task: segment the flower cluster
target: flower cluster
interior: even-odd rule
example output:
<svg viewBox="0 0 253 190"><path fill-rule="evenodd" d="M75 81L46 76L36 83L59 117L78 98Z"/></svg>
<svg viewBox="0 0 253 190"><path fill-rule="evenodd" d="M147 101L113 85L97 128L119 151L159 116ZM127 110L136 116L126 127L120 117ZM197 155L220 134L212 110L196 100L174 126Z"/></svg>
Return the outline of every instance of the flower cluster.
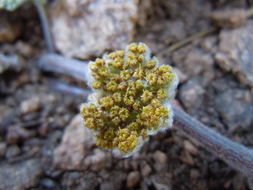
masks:
<svg viewBox="0 0 253 190"><path fill-rule="evenodd" d="M132 43L127 47L125 51L120 50L104 55L102 59L98 58L93 62L89 62L89 85L94 89L94 93L89 96L89 101L81 106L81 112L84 122L84 126L92 130L98 146L116 151L125 156L129 155L136 151L148 136L156 133L161 130L165 129L172 126L172 110L170 106L170 101L174 96L176 87L178 83L178 78L169 65L159 65L158 60L154 57L151 58L149 49L144 43Z"/></svg>

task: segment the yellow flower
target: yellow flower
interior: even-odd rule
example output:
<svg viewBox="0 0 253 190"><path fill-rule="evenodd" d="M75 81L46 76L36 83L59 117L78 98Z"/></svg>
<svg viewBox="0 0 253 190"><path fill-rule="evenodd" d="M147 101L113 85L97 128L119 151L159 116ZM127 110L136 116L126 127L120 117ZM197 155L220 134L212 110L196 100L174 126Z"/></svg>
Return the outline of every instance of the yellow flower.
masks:
<svg viewBox="0 0 253 190"><path fill-rule="evenodd" d="M148 134L152 134L156 133L161 129L171 127L172 123L172 111L169 106L172 97L167 94L172 94L178 82L177 76L169 65L159 66L157 58L150 58L150 52L147 46L142 43L132 43L127 47L125 51L121 50L116 51L109 54L102 59L99 58L89 64L89 70L91 74L90 83L93 89L99 89L99 91L95 91L89 103L83 105L81 109L81 113L84 120L84 126L95 132L96 144L101 147L109 149L119 153L124 156L130 155L138 149L144 140L148 138Z"/></svg>

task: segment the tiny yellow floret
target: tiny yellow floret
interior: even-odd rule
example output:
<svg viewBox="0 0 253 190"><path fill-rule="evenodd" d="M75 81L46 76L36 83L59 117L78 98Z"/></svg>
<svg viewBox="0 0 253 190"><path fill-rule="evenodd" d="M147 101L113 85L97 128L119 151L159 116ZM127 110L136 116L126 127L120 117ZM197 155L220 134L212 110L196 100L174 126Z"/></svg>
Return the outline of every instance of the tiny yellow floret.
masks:
<svg viewBox="0 0 253 190"><path fill-rule="evenodd" d="M148 137L148 135L157 133L158 131L172 126L172 111L169 107L173 92L178 82L178 78L169 65L164 65L160 66L158 61L155 57L150 57L150 52L148 47L142 43L132 43L124 50L118 50L97 59L89 64L89 70L91 74L89 79L92 88L96 90L90 97L88 102L81 107L81 112L84 122L84 126L93 131L97 145L103 148L110 149L124 156L130 155L138 149Z"/></svg>

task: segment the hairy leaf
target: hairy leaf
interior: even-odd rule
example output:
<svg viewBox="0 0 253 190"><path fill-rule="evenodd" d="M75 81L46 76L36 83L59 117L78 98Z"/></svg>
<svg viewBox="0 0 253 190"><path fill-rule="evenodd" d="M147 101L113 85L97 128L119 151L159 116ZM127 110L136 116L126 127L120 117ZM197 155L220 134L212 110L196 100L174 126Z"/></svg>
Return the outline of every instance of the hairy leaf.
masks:
<svg viewBox="0 0 253 190"><path fill-rule="evenodd" d="M29 0L0 0L0 9L5 9L9 11L12 11L19 7L20 5Z"/></svg>

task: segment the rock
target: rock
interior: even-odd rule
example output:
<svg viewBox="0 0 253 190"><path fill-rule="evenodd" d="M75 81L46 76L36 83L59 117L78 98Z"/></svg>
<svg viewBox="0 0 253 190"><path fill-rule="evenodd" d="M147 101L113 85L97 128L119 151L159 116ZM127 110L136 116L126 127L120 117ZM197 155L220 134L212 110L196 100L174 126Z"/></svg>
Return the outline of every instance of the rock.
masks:
<svg viewBox="0 0 253 190"><path fill-rule="evenodd" d="M152 168L146 163L142 166L141 171L141 173L143 177L147 177L152 171Z"/></svg>
<svg viewBox="0 0 253 190"><path fill-rule="evenodd" d="M207 50L207 52L202 48L197 48L191 49L187 47L185 47L180 50L175 52L172 57L173 61L183 74L189 76L186 78L188 78L201 75L202 76L203 76L205 80L209 81L213 79L215 75L214 64L214 60L212 56L209 51L211 50Z"/></svg>
<svg viewBox="0 0 253 190"><path fill-rule="evenodd" d="M21 67L21 64L20 64L18 56L14 55L5 55L0 53L0 74L3 73L8 70L12 70L19 71Z"/></svg>
<svg viewBox="0 0 253 190"><path fill-rule="evenodd" d="M166 170L168 165L167 162L167 155L161 151L157 150L153 155L153 158L155 162L153 166L156 171L159 172L164 171Z"/></svg>
<svg viewBox="0 0 253 190"><path fill-rule="evenodd" d="M120 188L116 188L118 187L114 185L114 182L109 183L111 182L107 183L109 182L104 182L106 183L102 183L100 186L100 190L107 190L118 189Z"/></svg>
<svg viewBox="0 0 253 190"><path fill-rule="evenodd" d="M95 190L99 183L98 177L96 174L88 172L81 173L77 172L66 172L63 177L61 181L63 190L64 189L79 190Z"/></svg>
<svg viewBox="0 0 253 190"><path fill-rule="evenodd" d="M46 136L47 135L49 130L49 126L48 122L44 122L46 123L42 123L39 128L39 135L42 136Z"/></svg>
<svg viewBox="0 0 253 190"><path fill-rule="evenodd" d="M90 136L88 131L83 127L82 120L81 116L78 114L71 120L70 124L66 128L60 144L55 150L54 153L54 162L59 168L64 169L81 169L81 164L85 156L85 150L84 152L85 144L89 141L91 141L91 136Z"/></svg>
<svg viewBox="0 0 253 190"><path fill-rule="evenodd" d="M212 8L210 2L206 1L199 0L189 1L185 0L181 0L179 1L162 1L158 3L157 1L152 1L152 5L151 7L146 13L149 18L156 18L158 19L154 19L155 23L161 23L161 28L164 28L165 23L163 23L163 20L166 20L166 22L172 21L176 21L178 20L183 21L183 30L186 34L186 36L190 36L192 31L196 31L197 28L200 32L201 31L206 27L207 23L203 21L207 20L206 15ZM153 28L153 26L150 22L153 20L149 19L149 28ZM158 41L161 37L159 35L159 39L157 38Z"/></svg>
<svg viewBox="0 0 253 190"><path fill-rule="evenodd" d="M229 128L229 131L233 131L239 128L246 130L250 130L253 120L253 99L251 94L249 91L238 89L229 89L229 90L222 92L216 97L215 102L215 107L220 114L223 121Z"/></svg>
<svg viewBox="0 0 253 190"><path fill-rule="evenodd" d="M124 172L120 171L110 171L110 170L106 172L108 173L102 174L103 177L107 176L109 177L106 177L100 185L100 190L118 190L122 189L123 183L124 182L126 178L126 174Z"/></svg>
<svg viewBox="0 0 253 190"><path fill-rule="evenodd" d="M137 18L138 8L138 3L134 0L121 0L117 1L111 0L100 0L96 1L92 0L67 0L65 1L61 1L50 9L52 24L51 26L56 48L63 54L68 57L87 58L91 56L99 56L106 50L123 48L132 40L132 36L134 32L134 22Z"/></svg>
<svg viewBox="0 0 253 190"><path fill-rule="evenodd" d="M228 9L226 10L221 10L215 11L211 13L210 17L217 26L223 28L233 28L238 27L244 25L247 21L247 11L244 9Z"/></svg>
<svg viewBox="0 0 253 190"><path fill-rule="evenodd" d="M146 0L144 1L139 1L138 19L137 24L141 26L142 27L143 27L147 24L148 20L148 16L149 16L148 12L150 12L152 8L152 0Z"/></svg>
<svg viewBox="0 0 253 190"><path fill-rule="evenodd" d="M174 20L169 21L171 20L166 20L166 26L163 26L166 28L166 32L167 38L168 39L172 40L174 42L176 41L177 42L185 38L186 38L186 33L184 29L185 29L184 26L184 22L180 19L174 19L176 20L172 19ZM164 39L166 39L165 37Z"/></svg>
<svg viewBox="0 0 253 190"><path fill-rule="evenodd" d="M213 58L213 53L214 55L217 51L217 49L218 37L216 36L207 36L209 37L205 37L202 42L202 39L201 41L201 45L200 43L201 49L203 49L206 53L207 51L210 55L211 52Z"/></svg>
<svg viewBox="0 0 253 190"><path fill-rule="evenodd" d="M136 161L134 157L138 154L134 155L133 156L133 161L132 159L129 165L129 168L127 169L138 170L139 163L137 160Z"/></svg>
<svg viewBox="0 0 253 190"><path fill-rule="evenodd" d="M20 112L23 114L27 114L38 111L41 107L41 103L39 98L37 97L33 97L31 98L26 100L22 102L20 108Z"/></svg>
<svg viewBox="0 0 253 190"><path fill-rule="evenodd" d="M171 182L170 177L169 179L166 175L162 175L156 174L158 175L155 175L151 177L151 181L154 186L156 190L170 190L172 189L171 184Z"/></svg>
<svg viewBox="0 0 253 190"><path fill-rule="evenodd" d="M197 155L198 154L198 150L197 149L190 141L186 140L185 140L183 144L184 144L184 147L186 151L193 155Z"/></svg>
<svg viewBox="0 0 253 190"><path fill-rule="evenodd" d="M228 75L230 76L226 76L219 78L218 78L212 81L211 86L218 94L226 91L230 89L238 88L238 82L233 78L235 77Z"/></svg>
<svg viewBox="0 0 253 190"><path fill-rule="evenodd" d="M158 22L153 23L151 27L150 28L151 31L152 29L152 32L159 33L159 40L168 45L168 44L172 44L177 42L185 38L186 36L185 26L183 21L181 20L183 19L172 19L174 20L169 20ZM157 38L155 34L153 37L153 38ZM150 23L146 23L148 24L150 25ZM152 46L150 46L151 48L152 50ZM152 9L152 8L153 7L149 8ZM148 14L147 11L146 14ZM162 25L163 27L160 26ZM158 46L157 48L159 49ZM168 61L167 59L166 62ZM162 60L161 62L163 62ZM160 61L160 58L159 59Z"/></svg>
<svg viewBox="0 0 253 190"><path fill-rule="evenodd" d="M4 155L6 150L6 143L4 142L0 142L0 157Z"/></svg>
<svg viewBox="0 0 253 190"><path fill-rule="evenodd" d="M32 56L33 52L33 49L29 44L22 41L18 41L15 45L17 49L22 56L28 57L28 58Z"/></svg>
<svg viewBox="0 0 253 190"><path fill-rule="evenodd" d="M252 56L253 48L253 21L248 21L246 26L242 27L232 30L223 30L220 34L219 39L220 37L219 49L218 53L216 53L215 57L217 62L220 67L226 71L232 72L238 79L242 83L253 87L253 54Z"/></svg>
<svg viewBox="0 0 253 190"><path fill-rule="evenodd" d="M1 104L3 105L0 105L0 113L3 113L1 114L0 115L0 126L3 125L4 121L5 120L7 120L5 119L9 117L7 116L11 114L11 108L9 106L5 105Z"/></svg>
<svg viewBox="0 0 253 190"><path fill-rule="evenodd" d="M153 157L156 163L157 162L161 164L166 164L167 162L167 155L163 152L158 150L154 153Z"/></svg>
<svg viewBox="0 0 253 190"><path fill-rule="evenodd" d="M184 83L185 82L188 80L188 76L179 69L177 68L173 68L174 71L177 75L179 79L180 83Z"/></svg>
<svg viewBox="0 0 253 190"><path fill-rule="evenodd" d="M184 64L184 71L192 73L191 74L191 76L195 76L200 74L204 72L209 70L209 68L213 66L213 60L210 54L205 53L198 49L194 49L188 53L185 59Z"/></svg>
<svg viewBox="0 0 253 190"><path fill-rule="evenodd" d="M144 180L141 181L140 188L142 190L149 190L149 189L148 185L151 183L147 182L148 181L144 179Z"/></svg>
<svg viewBox="0 0 253 190"><path fill-rule="evenodd" d="M190 172L190 177L193 179L195 179L199 177L200 175L199 171L196 169L191 169Z"/></svg>
<svg viewBox="0 0 253 190"><path fill-rule="evenodd" d="M40 182L40 183L45 189L50 190L55 190L57 186L56 183L52 180L48 178L44 178L46 179L42 179Z"/></svg>
<svg viewBox="0 0 253 190"><path fill-rule="evenodd" d="M22 142L24 140L32 137L35 136L35 132L34 131L30 131L21 127L17 125L13 126L10 126L7 130L7 134L6 139L9 144L14 144L18 142Z"/></svg>
<svg viewBox="0 0 253 190"><path fill-rule="evenodd" d="M180 158L180 160L184 163L188 165L192 165L190 166L194 165L194 161L192 157L189 153L184 151L183 153L182 151L182 153L179 158Z"/></svg>
<svg viewBox="0 0 253 190"><path fill-rule="evenodd" d="M99 149L95 149L94 152L94 154L86 157L84 162L87 167L91 167L93 170L98 171L99 171L107 167L110 167L111 163L111 158L110 154L103 151Z"/></svg>
<svg viewBox="0 0 253 190"><path fill-rule="evenodd" d="M38 177L41 175L42 171L41 166L39 160L35 159L30 160L15 164L4 164L0 165L0 189L17 190L23 190L27 189L36 185Z"/></svg>
<svg viewBox="0 0 253 190"><path fill-rule="evenodd" d="M204 90L199 83L198 79L193 79L191 80L190 80L184 84L182 86L179 92L179 97L185 107L189 109L189 108L193 109L194 108L196 109L200 107L203 102L204 92L205 92Z"/></svg>
<svg viewBox="0 0 253 190"><path fill-rule="evenodd" d="M6 158L12 158L19 155L21 152L20 148L16 145L11 145L13 146L8 147L6 151L6 155L5 153Z"/></svg>
<svg viewBox="0 0 253 190"><path fill-rule="evenodd" d="M133 187L139 183L140 181L140 177L141 179L139 172L137 171L133 171L129 173L127 177L127 187L129 188Z"/></svg>
<svg viewBox="0 0 253 190"><path fill-rule="evenodd" d="M21 33L22 28L21 24L16 22L7 20L7 16L8 15L4 16L2 14L1 12L0 24L1 22L0 31L0 43L10 43L14 41L18 38Z"/></svg>

